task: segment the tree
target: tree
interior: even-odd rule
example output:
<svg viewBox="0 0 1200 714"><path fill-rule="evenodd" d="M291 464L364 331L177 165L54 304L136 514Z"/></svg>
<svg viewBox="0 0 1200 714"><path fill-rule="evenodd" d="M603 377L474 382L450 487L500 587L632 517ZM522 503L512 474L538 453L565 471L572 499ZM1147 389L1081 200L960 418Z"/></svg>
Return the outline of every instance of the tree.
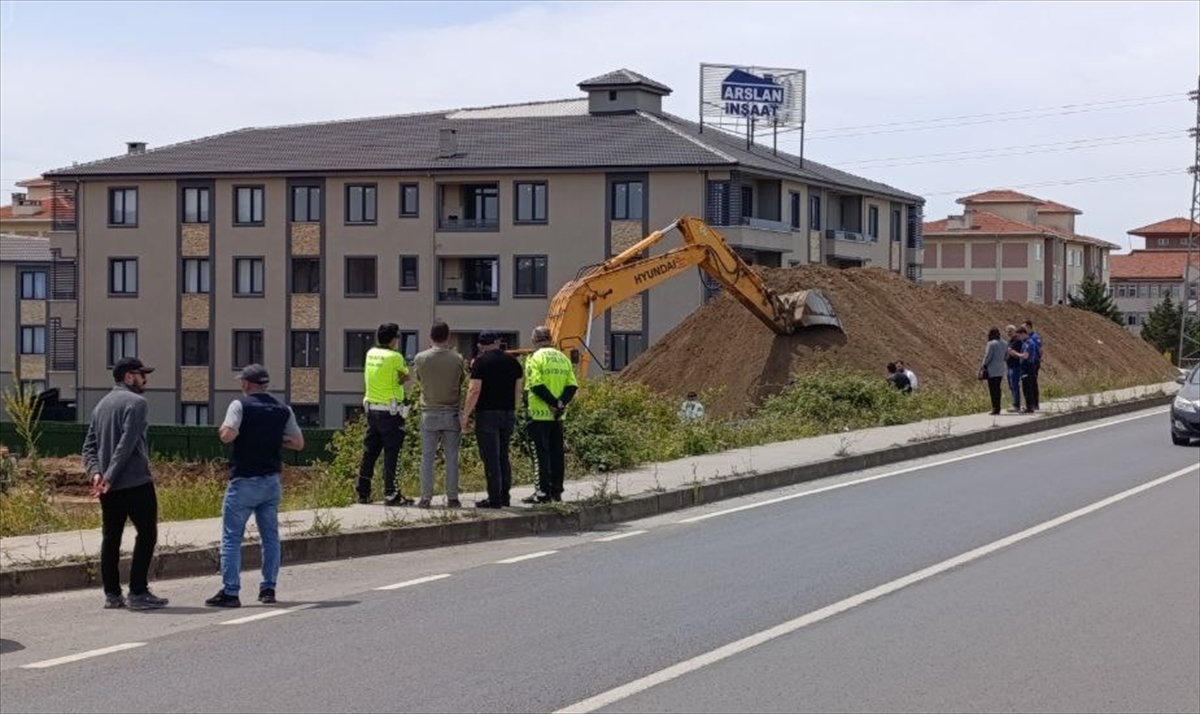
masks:
<svg viewBox="0 0 1200 714"><path fill-rule="evenodd" d="M1179 330L1182 314L1182 305L1174 302L1168 293L1150 312L1145 323L1142 328L1141 335L1143 339L1153 345L1161 353L1171 353L1173 363L1179 342Z"/></svg>
<svg viewBox="0 0 1200 714"><path fill-rule="evenodd" d="M1125 325L1123 316L1116 306L1106 286L1093 275L1087 274L1079 286L1080 295L1077 299L1073 294L1068 296L1071 307L1091 311L1104 316L1121 326Z"/></svg>

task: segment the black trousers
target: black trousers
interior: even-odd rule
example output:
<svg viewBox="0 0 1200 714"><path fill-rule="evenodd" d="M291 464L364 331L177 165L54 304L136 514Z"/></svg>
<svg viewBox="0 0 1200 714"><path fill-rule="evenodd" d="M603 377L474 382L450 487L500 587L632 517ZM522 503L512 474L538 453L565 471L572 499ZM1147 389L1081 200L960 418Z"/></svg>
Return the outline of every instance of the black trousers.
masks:
<svg viewBox="0 0 1200 714"><path fill-rule="evenodd" d="M509 449L515 426L515 415L513 411L485 410L476 412L475 432L480 455L484 468L489 502L493 504L509 505L512 475Z"/></svg>
<svg viewBox="0 0 1200 714"><path fill-rule="evenodd" d="M992 409L992 414L999 414L1001 409L1001 387L1004 377L988 377L987 382Z"/></svg>
<svg viewBox="0 0 1200 714"><path fill-rule="evenodd" d="M1038 364L1028 365L1023 368L1023 376L1022 380L1025 399L1027 408L1036 410L1040 408L1040 389L1038 380L1040 369L1040 363Z"/></svg>
<svg viewBox="0 0 1200 714"><path fill-rule="evenodd" d="M539 481L539 492L555 499L560 499L564 489L565 467L565 453L563 425L561 421L530 421L529 426L529 433L535 449Z"/></svg>
<svg viewBox="0 0 1200 714"><path fill-rule="evenodd" d="M404 418L398 414L393 415L389 412L368 410L366 414L367 422L363 453L356 488L358 495L364 498L370 498L375 465L380 454L384 455L383 476L385 496L397 494L397 471L399 455L404 441Z"/></svg>
<svg viewBox="0 0 1200 714"><path fill-rule="evenodd" d="M119 570L120 550L123 533L127 520L132 522L136 530L136 536L130 571L129 590L131 594L142 594L148 590L148 573L157 538L157 506L156 491L152 482L137 487L112 491L100 496L102 516L102 536L100 566L103 587L106 595L121 595L121 587Z"/></svg>

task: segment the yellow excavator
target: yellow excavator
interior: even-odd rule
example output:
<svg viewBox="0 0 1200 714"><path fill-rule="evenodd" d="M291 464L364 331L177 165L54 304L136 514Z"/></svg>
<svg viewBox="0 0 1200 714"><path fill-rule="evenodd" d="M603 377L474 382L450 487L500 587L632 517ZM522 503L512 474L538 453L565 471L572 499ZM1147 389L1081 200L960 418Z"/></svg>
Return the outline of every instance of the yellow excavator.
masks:
<svg viewBox="0 0 1200 714"><path fill-rule="evenodd" d="M578 373L586 376L590 349L591 326L594 320L619 303L670 279L696 265L717 281L768 327L779 334L790 334L804 327L823 325L843 330L830 301L821 291L813 289L780 295L768 288L756 272L729 247L719 232L698 218L682 216L675 221L601 264L588 268L575 279L565 284L552 300L546 321L556 347L577 359ZM644 252L675 228L682 235L684 245L654 256L642 256Z"/></svg>

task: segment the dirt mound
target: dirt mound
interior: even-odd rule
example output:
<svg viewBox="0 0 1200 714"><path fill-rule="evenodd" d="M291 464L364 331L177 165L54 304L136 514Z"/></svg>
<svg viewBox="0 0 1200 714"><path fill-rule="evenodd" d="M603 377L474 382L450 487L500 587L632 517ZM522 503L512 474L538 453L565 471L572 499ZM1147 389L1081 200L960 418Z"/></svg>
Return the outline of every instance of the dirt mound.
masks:
<svg viewBox="0 0 1200 714"><path fill-rule="evenodd" d="M718 390L722 393L707 406L713 414L741 413L784 387L793 375L835 366L884 375L886 362L904 360L917 375L921 387L978 388L975 376L982 357L988 329L1031 319L1042 336L1044 353L1041 388L1110 387L1171 380L1174 369L1147 343L1097 314L1067 307L981 301L950 287L917 285L894 273L876 268L840 270L821 266L762 270L767 285L781 293L817 287L827 294L846 329L844 334L833 328L807 328L795 335L777 336L732 297L724 293L681 322L622 372L621 378L641 382L664 394L681 397L688 391Z"/></svg>

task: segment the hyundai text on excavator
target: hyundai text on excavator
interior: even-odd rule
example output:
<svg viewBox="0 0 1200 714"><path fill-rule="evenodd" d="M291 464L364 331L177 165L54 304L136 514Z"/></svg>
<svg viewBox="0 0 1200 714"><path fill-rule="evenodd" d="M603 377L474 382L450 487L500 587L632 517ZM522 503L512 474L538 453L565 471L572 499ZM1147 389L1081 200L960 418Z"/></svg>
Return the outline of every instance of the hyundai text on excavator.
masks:
<svg viewBox="0 0 1200 714"><path fill-rule="evenodd" d="M586 376L592 322L616 305L671 278L696 265L718 282L769 328L782 336L806 327L822 325L844 330L828 298L821 291L813 289L780 295L768 288L756 272L730 248L718 232L699 218L682 216L675 221L601 264L584 269L576 279L565 284L552 300L546 321L553 337L554 346L578 359L578 372ZM642 256L644 252L674 229L678 229L685 245L654 256Z"/></svg>

